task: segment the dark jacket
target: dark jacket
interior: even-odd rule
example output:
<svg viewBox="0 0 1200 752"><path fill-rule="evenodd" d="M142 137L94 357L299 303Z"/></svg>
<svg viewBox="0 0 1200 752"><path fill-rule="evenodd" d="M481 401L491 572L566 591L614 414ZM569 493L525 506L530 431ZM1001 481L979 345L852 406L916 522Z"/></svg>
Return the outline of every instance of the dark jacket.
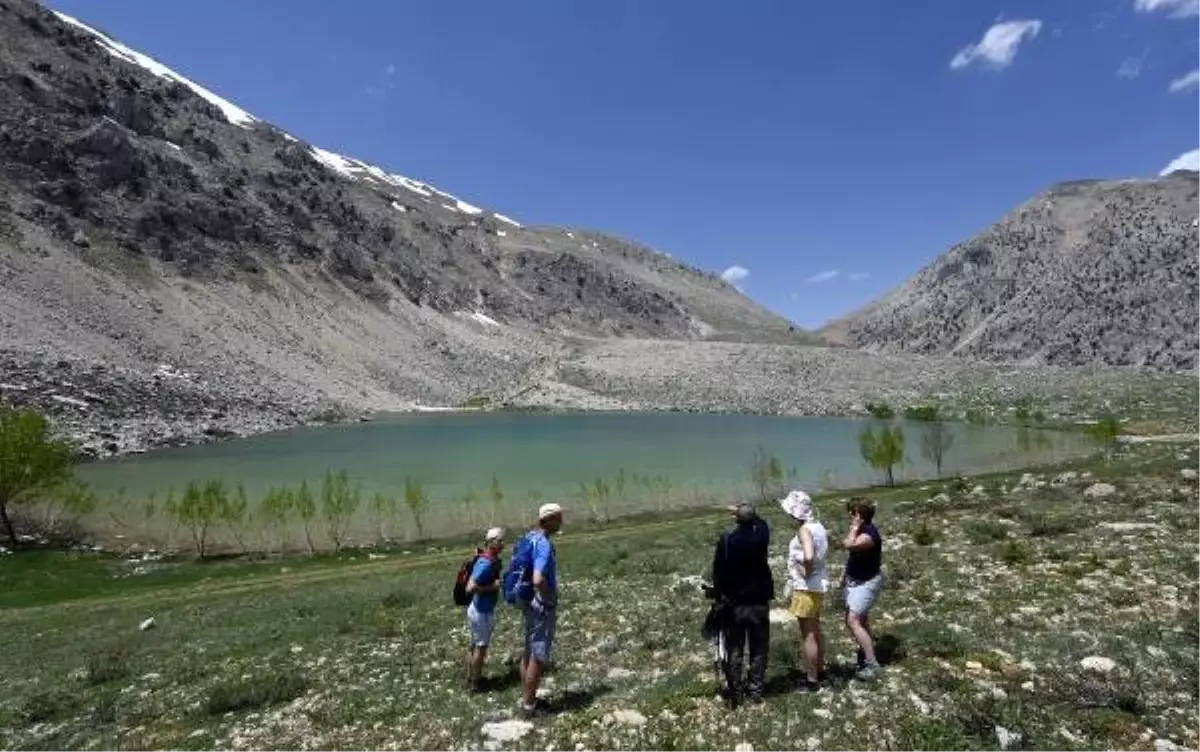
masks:
<svg viewBox="0 0 1200 752"><path fill-rule="evenodd" d="M766 605L774 598L774 581L768 561L769 527L761 518L755 517L721 536L717 543L713 563L713 582L716 600L736 605Z"/></svg>

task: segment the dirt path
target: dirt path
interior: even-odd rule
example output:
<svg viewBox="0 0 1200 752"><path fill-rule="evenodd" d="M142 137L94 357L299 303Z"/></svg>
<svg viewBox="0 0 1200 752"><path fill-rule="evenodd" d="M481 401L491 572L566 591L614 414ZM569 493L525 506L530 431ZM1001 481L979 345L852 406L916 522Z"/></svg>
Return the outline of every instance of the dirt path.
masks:
<svg viewBox="0 0 1200 752"><path fill-rule="evenodd" d="M361 564L349 563L322 568L269 575L241 581L233 577L219 581L177 585L125 594L116 594L0 611L0 626L25 620L42 618L55 613L67 613L81 609L87 610L120 607L129 607L147 604L163 605L203 597L240 595L272 588L324 583L352 577L373 576L389 572L415 569L444 562L456 562L464 557L462 549L444 552L397 556ZM609 529L565 536L558 539L555 546L562 548L585 542L592 543L628 533L634 527L640 532L670 529L703 522L710 518L697 516L674 520L621 525ZM448 582L452 573L447 573Z"/></svg>

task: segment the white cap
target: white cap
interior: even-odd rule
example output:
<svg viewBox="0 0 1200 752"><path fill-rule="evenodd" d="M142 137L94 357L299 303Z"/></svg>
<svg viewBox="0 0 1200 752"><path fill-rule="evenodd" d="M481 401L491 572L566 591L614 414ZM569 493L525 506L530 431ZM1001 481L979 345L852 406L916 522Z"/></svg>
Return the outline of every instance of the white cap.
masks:
<svg viewBox="0 0 1200 752"><path fill-rule="evenodd" d="M505 532L504 528L500 527L492 527L487 530L485 537L485 541L501 540L504 538Z"/></svg>
<svg viewBox="0 0 1200 752"><path fill-rule="evenodd" d="M540 521L557 514L561 514L563 511L562 507L556 503L547 503L540 506L538 513L538 520Z"/></svg>

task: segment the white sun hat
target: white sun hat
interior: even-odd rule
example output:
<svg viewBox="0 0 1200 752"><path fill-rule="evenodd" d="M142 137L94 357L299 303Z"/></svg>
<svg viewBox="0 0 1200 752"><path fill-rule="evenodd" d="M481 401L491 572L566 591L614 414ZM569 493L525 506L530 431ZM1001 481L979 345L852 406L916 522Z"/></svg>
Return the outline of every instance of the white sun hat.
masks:
<svg viewBox="0 0 1200 752"><path fill-rule="evenodd" d="M562 507L556 503L548 503L541 505L538 511L538 520L540 521L557 514L561 514L563 511Z"/></svg>
<svg viewBox="0 0 1200 752"><path fill-rule="evenodd" d="M809 520L815 517L814 510L811 497L805 492L795 488L779 501L780 506L788 515L797 520Z"/></svg>

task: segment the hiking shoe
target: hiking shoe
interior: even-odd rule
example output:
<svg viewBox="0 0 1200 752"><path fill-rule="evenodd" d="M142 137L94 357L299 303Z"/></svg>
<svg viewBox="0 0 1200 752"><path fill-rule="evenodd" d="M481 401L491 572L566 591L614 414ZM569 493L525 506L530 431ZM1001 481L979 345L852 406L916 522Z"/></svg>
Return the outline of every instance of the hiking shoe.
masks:
<svg viewBox="0 0 1200 752"><path fill-rule="evenodd" d="M794 691L797 693L808 694L814 694L819 693L823 690L822 683L818 680L817 682L813 682L807 679L802 679L797 685Z"/></svg>
<svg viewBox="0 0 1200 752"><path fill-rule="evenodd" d="M867 682L874 681L882 677L883 671L881 666L877 663L864 663L863 667L858 670L855 675L856 679Z"/></svg>
<svg viewBox="0 0 1200 752"><path fill-rule="evenodd" d="M550 705L544 700L538 699L532 707L520 703L519 707L522 717L528 720L545 716L550 713Z"/></svg>

